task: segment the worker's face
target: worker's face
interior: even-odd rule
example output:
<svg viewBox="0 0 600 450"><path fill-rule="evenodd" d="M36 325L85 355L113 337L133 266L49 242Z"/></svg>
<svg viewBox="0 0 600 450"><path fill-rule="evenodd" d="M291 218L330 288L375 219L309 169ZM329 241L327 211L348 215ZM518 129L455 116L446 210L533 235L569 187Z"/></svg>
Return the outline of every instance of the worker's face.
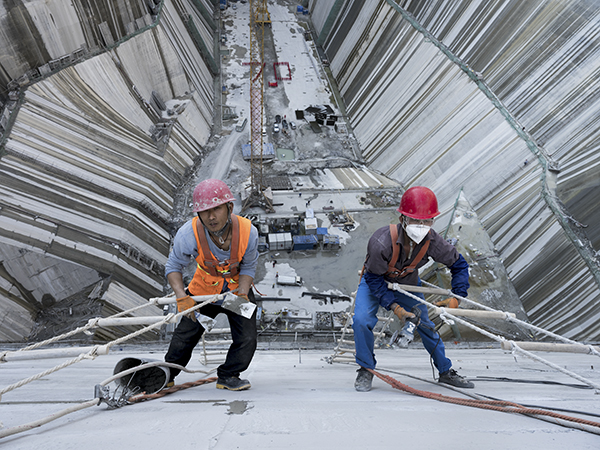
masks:
<svg viewBox="0 0 600 450"><path fill-rule="evenodd" d="M216 232L220 230L224 227L228 220L230 213L230 203L226 203L210 209L198 213L199 217L201 220L204 226L208 228L212 232Z"/></svg>
<svg viewBox="0 0 600 450"><path fill-rule="evenodd" d="M429 232L434 221L434 219L415 219L405 216L401 216L400 220L405 231L409 238L413 241L418 244L424 239Z"/></svg>

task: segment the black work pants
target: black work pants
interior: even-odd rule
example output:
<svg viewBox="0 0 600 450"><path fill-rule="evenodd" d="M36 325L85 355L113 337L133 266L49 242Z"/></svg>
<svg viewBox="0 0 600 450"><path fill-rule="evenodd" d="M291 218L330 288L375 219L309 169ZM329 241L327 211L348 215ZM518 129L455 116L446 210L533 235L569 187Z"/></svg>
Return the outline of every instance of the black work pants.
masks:
<svg viewBox="0 0 600 450"><path fill-rule="evenodd" d="M218 314L223 313L227 315L232 335L232 343L228 351L225 362L217 368L217 374L219 378L230 377L237 377L248 368L257 347L256 309L250 320L218 305L208 304L201 308L199 313L214 319ZM192 352L202 336L205 330L202 324L183 315L173 334L165 359L168 362L186 366L192 356ZM170 368L171 380L180 373L179 369ZM248 295L252 299L253 295Z"/></svg>

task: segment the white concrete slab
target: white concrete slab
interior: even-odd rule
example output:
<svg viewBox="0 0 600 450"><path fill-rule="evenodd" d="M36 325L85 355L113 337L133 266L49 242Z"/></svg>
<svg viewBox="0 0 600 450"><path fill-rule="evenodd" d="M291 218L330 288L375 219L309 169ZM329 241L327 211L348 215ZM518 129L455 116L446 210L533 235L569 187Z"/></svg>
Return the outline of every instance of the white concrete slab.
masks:
<svg viewBox="0 0 600 450"><path fill-rule="evenodd" d="M511 449L529 448L558 449L598 449L599 435L564 427L526 416L445 403L399 391L377 378L370 393L359 393L353 389L356 365L324 362L330 351L259 351L244 376L252 381L252 387L249 391L232 392L215 389L214 383L180 391L162 398L111 410L104 404L76 412L36 429L0 440L0 444L12 449L104 449L109 448L246 449L371 449L376 448ZM554 407L597 414L593 416L576 415L600 423L600 404L594 390L571 387L580 383L535 362L515 357L498 349L461 349L449 347L448 354L457 370L474 381L477 387L469 392L532 406ZM163 349L153 352L126 350L85 361L5 394L0 403L0 418L4 427L8 428L39 419L73 405L93 398L94 385L110 377L117 362L127 356L162 359ZM416 389L461 398L469 398L433 382L427 353L423 349L377 350L378 370ZM596 382L600 381L599 365L593 355L543 354L546 358ZM2 366L2 387L63 362L56 360L8 362ZM176 380L178 384L199 379L206 376L183 373ZM506 378L514 381L483 381L480 377ZM195 356L188 368L203 369ZM566 384L541 384L549 382Z"/></svg>

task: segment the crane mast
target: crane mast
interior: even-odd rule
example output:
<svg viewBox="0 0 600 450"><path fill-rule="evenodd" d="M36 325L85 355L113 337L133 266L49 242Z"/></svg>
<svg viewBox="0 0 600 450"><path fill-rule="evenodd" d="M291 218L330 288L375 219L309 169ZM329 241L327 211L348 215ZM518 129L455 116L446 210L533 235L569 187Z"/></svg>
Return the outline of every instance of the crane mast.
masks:
<svg viewBox="0 0 600 450"><path fill-rule="evenodd" d="M262 130L264 122L264 78L263 73L264 65L264 26L270 23L270 16L267 9L267 0L249 0L250 12L249 24L250 28L250 107L251 179L250 191L242 206L242 212L253 206L260 206L268 212L274 212L272 201L264 195L266 187L263 180L263 135Z"/></svg>

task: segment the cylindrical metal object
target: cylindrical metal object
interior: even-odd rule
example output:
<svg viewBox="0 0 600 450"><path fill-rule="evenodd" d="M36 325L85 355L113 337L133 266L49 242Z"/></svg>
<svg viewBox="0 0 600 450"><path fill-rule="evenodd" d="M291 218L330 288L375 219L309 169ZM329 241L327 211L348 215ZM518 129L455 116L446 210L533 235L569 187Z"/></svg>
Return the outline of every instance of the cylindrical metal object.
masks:
<svg viewBox="0 0 600 450"><path fill-rule="evenodd" d="M122 377L116 380L117 384L130 389L139 388L140 392L148 394L152 394L157 392L164 388L169 381L170 377L170 371L168 367L158 365L144 368ZM131 357L120 360L116 365L113 373L116 374L157 360L148 360Z"/></svg>

